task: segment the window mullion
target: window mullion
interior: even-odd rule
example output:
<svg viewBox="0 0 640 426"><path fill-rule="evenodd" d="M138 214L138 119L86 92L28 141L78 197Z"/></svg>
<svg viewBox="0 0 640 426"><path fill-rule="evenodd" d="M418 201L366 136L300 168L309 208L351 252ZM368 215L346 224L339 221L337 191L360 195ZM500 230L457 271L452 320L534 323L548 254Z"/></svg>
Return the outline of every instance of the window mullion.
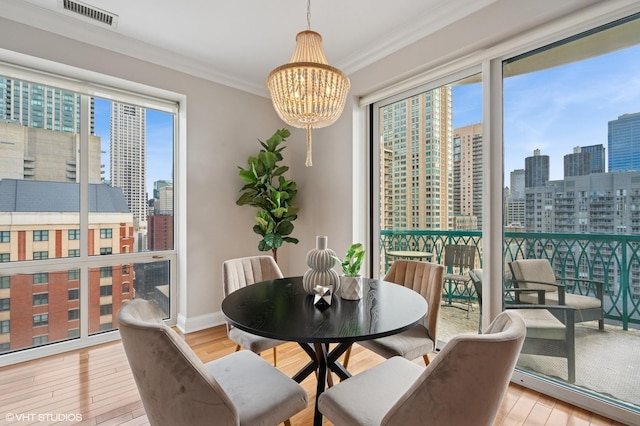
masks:
<svg viewBox="0 0 640 426"><path fill-rule="evenodd" d="M88 167L89 157L89 153L90 113L90 97L87 95L81 95L81 107L80 144L79 151L80 165L79 169L80 181L80 203L79 210L81 267L80 270L80 334L83 339L87 337L89 332L89 276L87 259L89 255L88 250L89 245L88 218L89 210L88 195L88 180L89 172Z"/></svg>

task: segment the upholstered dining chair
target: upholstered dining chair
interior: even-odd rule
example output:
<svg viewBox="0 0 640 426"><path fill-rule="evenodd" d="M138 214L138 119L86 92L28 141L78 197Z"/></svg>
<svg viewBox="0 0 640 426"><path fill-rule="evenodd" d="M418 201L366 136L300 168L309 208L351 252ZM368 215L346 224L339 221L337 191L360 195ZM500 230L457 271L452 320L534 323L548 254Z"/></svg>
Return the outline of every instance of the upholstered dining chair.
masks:
<svg viewBox="0 0 640 426"><path fill-rule="evenodd" d="M400 357L393 357L328 389L319 398L318 405L320 412L336 426L373 425L492 425L494 421L513 372L525 335L525 325L518 313L504 312L497 316L484 335L469 334L454 336L426 368Z"/></svg>
<svg viewBox="0 0 640 426"><path fill-rule="evenodd" d="M532 304L563 305L575 307L575 323L597 320L599 329L604 331L604 318L603 301L604 295L602 282L585 279L567 277L562 278L562 282L558 282L549 259L521 259L510 262L509 266L512 274L512 283L514 287L523 289L544 290L544 299L541 303L536 292L519 292L516 297L517 303ZM580 285L587 289L593 289L595 296L567 293L563 282L570 282L576 285Z"/></svg>
<svg viewBox="0 0 640 426"><path fill-rule="evenodd" d="M236 290L258 282L283 278L283 275L273 257L264 255L266 256L252 256L227 260L223 262L223 293L224 297ZM236 343L236 351L243 348L259 354L264 351L269 349L273 349L274 366L277 365L277 352L276 347L286 342L255 335L234 327L227 322L227 333L230 340Z"/></svg>
<svg viewBox="0 0 640 426"><path fill-rule="evenodd" d="M357 342L358 344L386 358L390 358L394 356L401 356L409 360L422 356L426 365L430 364L428 354L435 350L436 341L436 331L442 293L441 286L444 266L423 261L407 260L395 260L383 280L394 283L410 288L423 296L428 303L428 310L423 322L406 331L377 339ZM347 367L350 354L347 350L343 365Z"/></svg>
<svg viewBox="0 0 640 426"><path fill-rule="evenodd" d="M117 316L122 342L146 413L151 425L275 425L284 422L307 406L308 398L306 392L301 386L257 355L249 351L236 352L208 363L204 364L178 334L164 323L151 301L135 299L124 304Z"/></svg>

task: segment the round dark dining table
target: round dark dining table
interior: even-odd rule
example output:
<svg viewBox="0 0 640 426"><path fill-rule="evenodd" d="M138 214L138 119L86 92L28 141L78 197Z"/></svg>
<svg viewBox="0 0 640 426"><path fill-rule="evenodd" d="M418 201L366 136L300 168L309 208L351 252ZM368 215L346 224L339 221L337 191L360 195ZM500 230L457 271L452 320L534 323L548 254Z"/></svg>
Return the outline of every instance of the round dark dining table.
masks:
<svg viewBox="0 0 640 426"><path fill-rule="evenodd" d="M354 342L378 338L398 333L410 328L422 321L428 309L425 299L415 291L400 285L373 279L364 279L362 300L347 300L333 294L330 306L321 307L314 305L314 296L306 293L302 285L302 277L290 277L252 284L231 293L222 301L222 311L231 325L253 334L280 340L297 342L310 357L311 361L292 377L299 383L313 372L317 371L317 386L314 425L322 425L322 416L317 409L317 399L324 390L328 372L334 372L342 381L350 377L349 373L337 360ZM330 352L329 343L338 343Z"/></svg>

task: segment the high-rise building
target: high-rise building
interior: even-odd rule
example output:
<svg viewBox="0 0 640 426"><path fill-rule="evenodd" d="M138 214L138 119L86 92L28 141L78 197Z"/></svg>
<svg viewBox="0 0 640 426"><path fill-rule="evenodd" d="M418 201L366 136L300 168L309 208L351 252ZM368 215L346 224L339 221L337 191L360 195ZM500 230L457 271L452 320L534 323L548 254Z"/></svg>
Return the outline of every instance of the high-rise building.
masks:
<svg viewBox="0 0 640 426"><path fill-rule="evenodd" d="M583 153L591 153L591 173L596 174L605 172L605 147L601 144L580 147Z"/></svg>
<svg viewBox="0 0 640 426"><path fill-rule="evenodd" d="M110 156L110 182L112 186L121 188L128 205L134 217L136 231L143 235L145 234L148 211L148 198L146 190L146 110L139 107L113 102L111 111Z"/></svg>
<svg viewBox="0 0 640 426"><path fill-rule="evenodd" d="M526 189L526 233L538 232L560 234L585 235L588 240L590 234L623 235L640 235L640 171L612 172L570 177L560 180L548 181L545 186ZM593 280L604 281L606 276L620 277L620 271L612 270L618 267L615 262L603 264L601 257L604 251L611 255L610 248L593 248L586 252L582 244L570 245L560 244L553 250L558 250L560 258L569 260L563 264L563 272L569 276L577 276L585 271L575 271L576 265L583 262L580 258L585 255L592 257L586 264L593 265ZM545 257L547 248L543 238L539 241L532 241L527 250L530 257ZM613 294L617 294L620 287L620 280L609 280L609 291ZM635 279L630 281L631 290L633 297L640 297L640 288ZM630 267L630 276L640 276L640 267L632 261Z"/></svg>
<svg viewBox="0 0 640 426"><path fill-rule="evenodd" d="M154 182L153 198L155 199L159 199L160 197L160 192L162 188L167 187L173 187L173 180L158 180Z"/></svg>
<svg viewBox="0 0 640 426"><path fill-rule="evenodd" d="M510 174L510 191L509 198L514 199L525 199L525 169L514 169Z"/></svg>
<svg viewBox="0 0 640 426"><path fill-rule="evenodd" d="M524 227L525 221L525 169L515 169L510 174L510 185L511 185L508 197L506 197L506 212L505 225L514 228Z"/></svg>
<svg viewBox="0 0 640 426"><path fill-rule="evenodd" d="M455 217L461 216L470 217L475 216L474 222L477 230L482 228L482 123L477 123L454 129L453 134L453 213ZM470 222L466 222L466 229L470 229ZM454 229L460 230L460 226L454 226ZM458 219L459 224L464 223Z"/></svg>
<svg viewBox="0 0 640 426"><path fill-rule="evenodd" d="M591 165L592 163L591 152L584 152L580 146L574 148L573 153L564 156L564 176L567 177L588 175L592 173Z"/></svg>
<svg viewBox="0 0 640 426"><path fill-rule="evenodd" d="M174 247L174 225L173 216L160 214L157 214L148 216L148 230L147 234L148 238L148 249L153 251L156 250L172 250Z"/></svg>
<svg viewBox="0 0 640 426"><path fill-rule="evenodd" d="M525 188L529 188L541 186L544 186L549 179L549 155L540 155L540 150L536 149L533 156L527 157L525 159Z"/></svg>
<svg viewBox="0 0 640 426"><path fill-rule="evenodd" d="M393 217L394 213L393 198L393 154L392 150L384 148L384 144L380 144L380 168L381 172L380 183L380 223L381 229L393 229Z"/></svg>
<svg viewBox="0 0 640 426"><path fill-rule="evenodd" d="M453 224L452 151L452 96L451 87L444 86L388 105L380 109L380 129L383 149L392 154L392 164L389 178L392 185L391 199L383 197L382 211L392 210L392 229L452 229ZM387 180L386 174L382 177Z"/></svg>
<svg viewBox="0 0 640 426"><path fill-rule="evenodd" d="M79 135L75 133L62 132L30 127L7 122L0 122L0 141L2 141L2 155L0 155L0 179L4 178L64 182L79 182L79 177L77 167L79 163L80 147ZM101 183L100 152L100 140L98 136L90 135L88 149L89 161L88 174L90 183Z"/></svg>
<svg viewBox="0 0 640 426"><path fill-rule="evenodd" d="M640 113L620 115L616 120L608 121L608 148L609 152L608 163L609 172L635 171L640 170Z"/></svg>
<svg viewBox="0 0 640 426"><path fill-rule="evenodd" d="M80 94L40 84L28 82L0 76L0 120L28 127L51 130L60 132L79 133L80 125ZM92 98L90 111L91 123L90 134L94 134L94 107Z"/></svg>

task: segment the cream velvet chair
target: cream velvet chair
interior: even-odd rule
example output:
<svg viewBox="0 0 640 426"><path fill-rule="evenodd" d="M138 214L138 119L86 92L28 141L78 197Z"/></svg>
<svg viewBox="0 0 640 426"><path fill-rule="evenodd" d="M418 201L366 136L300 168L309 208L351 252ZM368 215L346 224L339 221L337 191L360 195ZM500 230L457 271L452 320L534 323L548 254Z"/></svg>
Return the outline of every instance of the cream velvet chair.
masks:
<svg viewBox="0 0 640 426"><path fill-rule="evenodd" d="M163 322L152 303L142 299L136 299L125 304L117 315L122 342L149 421L151 425L274 425L284 422L307 406L307 394L302 387L252 352L240 351L208 363L204 365L181 337Z"/></svg>
<svg viewBox="0 0 640 426"><path fill-rule="evenodd" d="M269 256L253 256L233 259L223 262L223 293L224 297L233 292L248 285L263 281L283 278L283 275L273 257ZM227 322L227 333L230 340L236 343L236 351L243 348L259 354L265 350L273 349L274 365L277 365L277 353L276 346L286 343L282 341L254 335L234 327Z"/></svg>
<svg viewBox="0 0 640 426"><path fill-rule="evenodd" d="M577 285L586 284L594 287L595 297L586 295L566 293L564 284L557 282L551 263L546 259L521 259L510 262L509 266L512 273L514 287L537 290L545 290L543 302L539 302L539 296L534 292L517 294L517 303L534 304L542 303L549 305L566 305L575 307L575 323L597 320L600 330L604 330L603 291L603 283L597 281L567 277L562 280L573 282Z"/></svg>
<svg viewBox="0 0 640 426"><path fill-rule="evenodd" d="M458 335L450 340L426 368L400 357L394 357L336 385L323 393L318 400L319 409L335 426L374 425L462 425L469 426L493 424L514 369L526 332L524 322L517 313L504 312L498 315L483 335Z"/></svg>
<svg viewBox="0 0 640 426"><path fill-rule="evenodd" d="M386 358L390 358L394 356L401 356L409 360L422 356L426 365L430 364L428 354L434 350L437 342L436 337L436 331L442 293L441 289L444 266L421 261L407 260L395 260L383 280L405 286L421 294L427 302L428 310L423 322L406 331L393 335L377 339L357 342L358 344ZM348 352L344 364L346 369L348 363Z"/></svg>

